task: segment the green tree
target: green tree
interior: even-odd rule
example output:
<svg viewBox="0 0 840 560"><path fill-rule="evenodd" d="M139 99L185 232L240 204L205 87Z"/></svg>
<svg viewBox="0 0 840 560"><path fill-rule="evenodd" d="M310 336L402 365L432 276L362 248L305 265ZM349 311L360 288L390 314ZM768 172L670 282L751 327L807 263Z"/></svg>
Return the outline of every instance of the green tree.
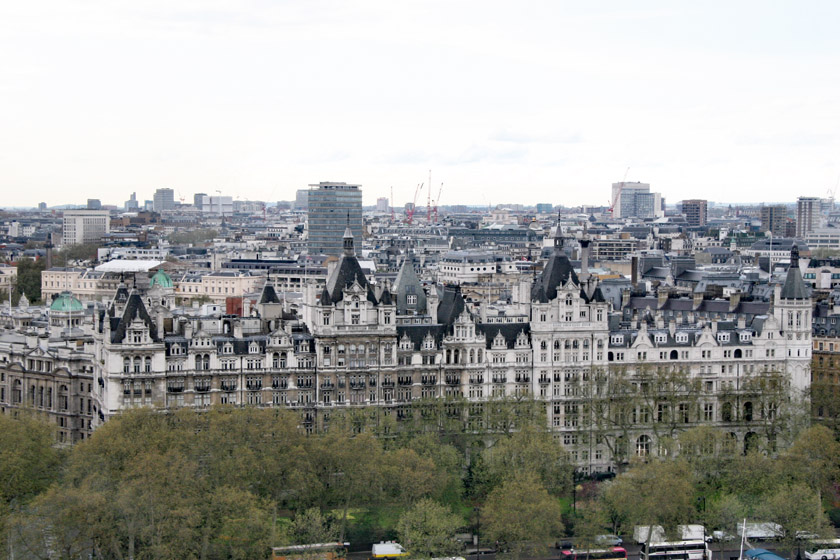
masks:
<svg viewBox="0 0 840 560"><path fill-rule="evenodd" d="M542 484L538 476L532 473L520 473L518 476L505 480L490 493L481 511L483 533L489 541L496 541L513 553L516 557L539 550L562 533L561 509L557 500L553 498Z"/></svg>
<svg viewBox="0 0 840 560"><path fill-rule="evenodd" d="M817 492L802 482L792 484L784 484L773 489L762 501L756 511L764 519L779 524L782 528L782 548L793 551L796 547L797 541L797 534L816 534L822 536L830 536L829 522L820 502Z"/></svg>
<svg viewBox="0 0 840 560"><path fill-rule="evenodd" d="M297 513L287 529L284 539L287 544L292 545L325 543L337 541L339 534L339 529L336 525L335 520L327 516L323 515L320 509L312 507Z"/></svg>
<svg viewBox="0 0 840 560"><path fill-rule="evenodd" d="M17 280L14 288L13 301L16 304L22 294L25 293L28 299L34 303L41 300L41 274L46 267L46 263L44 259L35 260L28 258L21 258L17 264Z"/></svg>
<svg viewBox="0 0 840 560"><path fill-rule="evenodd" d="M834 483L840 476L840 466L837 461L840 454L840 444L836 440L833 433L827 427L818 425L810 428L801 433L794 443L792 447L783 454L781 463L783 468L796 479L806 484L815 491L820 499L823 493L829 490Z"/></svg>
<svg viewBox="0 0 840 560"><path fill-rule="evenodd" d="M485 461L491 487L515 476L520 472L532 472L538 475L543 486L553 495L560 495L570 491L572 468L562 447L545 428L528 425L522 429L498 440L493 446L484 452Z"/></svg>
<svg viewBox="0 0 840 560"><path fill-rule="evenodd" d="M23 509L26 504L48 488L58 477L62 458L60 453L54 446L54 435L51 427L37 418L25 415L15 418L5 415L0 416L0 545L4 545L8 532L6 524L10 515Z"/></svg>
<svg viewBox="0 0 840 560"><path fill-rule="evenodd" d="M636 525L645 526L661 525L669 535L676 531L677 525L690 522L694 508L693 498L694 490L690 471L687 464L681 460L658 460L636 465L607 484L602 496L607 511L617 530L629 529Z"/></svg>
<svg viewBox="0 0 840 560"><path fill-rule="evenodd" d="M463 523L463 519L456 515L447 507L427 498L423 498L402 514L397 524L397 530L402 544L413 557L424 558L454 556L460 546L455 537L455 533Z"/></svg>

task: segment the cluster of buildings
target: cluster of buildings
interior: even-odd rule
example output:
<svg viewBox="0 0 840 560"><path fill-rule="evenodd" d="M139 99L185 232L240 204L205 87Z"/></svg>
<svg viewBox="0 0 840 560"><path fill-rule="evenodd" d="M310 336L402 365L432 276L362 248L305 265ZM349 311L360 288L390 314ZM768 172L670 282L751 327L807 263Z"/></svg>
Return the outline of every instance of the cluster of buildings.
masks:
<svg viewBox="0 0 840 560"><path fill-rule="evenodd" d="M140 218L127 201L124 210L68 210L51 222L41 211L29 217L54 238L99 239L99 261L45 267L40 292L0 306L0 412L8 414L34 408L56 422L60 442L80 441L110 417L137 406L202 409L216 404L290 408L300 412L302 426L311 431L327 429L336 410L369 406L406 423L424 402L443 400L450 411L479 430L490 406L499 399L543 402L548 424L583 473L611 471L634 455L664 454L675 433L699 424L722 428L729 453L776 446L785 410L803 405L812 379L812 363L838 332L833 302L840 302L840 263L813 255L806 240L764 234L761 210L717 207L700 200L684 200L675 213L646 185L624 182L612 209L498 207L492 210L441 207L438 220L406 220L385 203L364 209L359 185L332 182L312 185L291 203L214 212L212 197L196 195L192 210L168 210L172 193L161 193L161 207ZM0 267L0 288L14 280L13 266ZM77 216L78 212L105 212L105 222ZM37 258L51 259L53 249L46 243ZM202 239L188 235L213 230Z"/></svg>

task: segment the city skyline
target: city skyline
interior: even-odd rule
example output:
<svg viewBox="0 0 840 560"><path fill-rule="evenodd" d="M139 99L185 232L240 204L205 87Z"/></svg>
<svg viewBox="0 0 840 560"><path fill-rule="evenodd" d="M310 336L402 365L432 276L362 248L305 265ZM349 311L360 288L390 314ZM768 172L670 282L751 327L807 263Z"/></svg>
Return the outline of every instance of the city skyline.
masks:
<svg viewBox="0 0 840 560"><path fill-rule="evenodd" d="M221 191L241 199L292 200L296 190L318 180L345 181L364 185L366 205L394 190L396 201L411 201L416 185L432 177L432 197L444 182L441 204L529 203L608 204L610 184L623 180L646 182L670 203L692 198L738 202L794 201L798 195L823 196L837 186L840 167L836 129L840 76L825 70L836 66L839 39L831 28L840 8L832 3L766 5L758 2L680 6L649 2L628 10L617 2L591 6L540 4L515 12L502 3L345 4L333 2L276 4L219 2L208 5L190 2L129 4L12 4L0 7L0 45L16 56L2 61L7 79L0 87L0 116L4 123L0 171L7 206L31 206L42 200L69 203L63 196L112 200L111 192L138 192L145 199L157 188L171 187L179 194ZM417 202L426 203L428 184Z"/></svg>

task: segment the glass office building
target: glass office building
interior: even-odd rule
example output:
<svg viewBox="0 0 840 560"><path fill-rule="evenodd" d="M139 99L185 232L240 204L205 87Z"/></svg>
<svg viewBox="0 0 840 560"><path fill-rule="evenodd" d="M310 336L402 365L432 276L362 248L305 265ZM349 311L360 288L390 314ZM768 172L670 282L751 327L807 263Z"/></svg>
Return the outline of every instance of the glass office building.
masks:
<svg viewBox="0 0 840 560"><path fill-rule="evenodd" d="M323 182L309 186L308 203L308 254L341 255L343 250L343 236L345 229L349 226L355 240L354 245L358 251L362 247L362 195L361 186L338 182Z"/></svg>

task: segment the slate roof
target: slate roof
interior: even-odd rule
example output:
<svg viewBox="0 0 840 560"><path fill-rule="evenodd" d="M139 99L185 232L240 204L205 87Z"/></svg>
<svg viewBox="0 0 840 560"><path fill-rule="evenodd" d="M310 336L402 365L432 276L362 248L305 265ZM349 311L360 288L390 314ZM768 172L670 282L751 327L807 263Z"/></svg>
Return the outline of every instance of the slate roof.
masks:
<svg viewBox="0 0 840 560"><path fill-rule="evenodd" d="M406 258L403 262L395 280L393 286L393 293L396 297L397 311L398 315L404 315L413 313L422 314L426 313L427 309L426 295L418 278L410 258ZM415 305L409 305L407 302L407 295L417 295L417 301Z"/></svg>
<svg viewBox="0 0 840 560"><path fill-rule="evenodd" d="M398 342L402 340L406 334L412 342L413 347L415 351L421 350L422 344L425 338L429 333L434 338L436 348L440 348L442 339L444 335L445 329L445 325L400 325L396 327L397 333L397 338Z"/></svg>
<svg viewBox="0 0 840 560"><path fill-rule="evenodd" d="M274 304L281 303L272 283L267 281L264 286L260 297L259 304Z"/></svg>
<svg viewBox="0 0 840 560"><path fill-rule="evenodd" d="M125 309L121 318L117 319L112 319L112 325L116 324L112 331L111 340L114 344L123 342L126 336L127 327L138 317L144 322L149 331L150 338L156 342L160 342L157 330L157 326L150 316L141 298L136 292L132 291L128 298Z"/></svg>
<svg viewBox="0 0 840 560"><path fill-rule="evenodd" d="M549 259L540 275L532 286L531 293L531 297L532 301L538 301L542 303L547 303L557 297L557 287L565 285L571 277L573 284L579 284L578 278L567 255L556 246L554 252Z"/></svg>
<svg viewBox="0 0 840 560"><path fill-rule="evenodd" d="M809 298L809 290L803 282L801 272L799 268L799 251L795 244L791 250L791 263L786 276L785 283L781 291L781 297L784 299L803 300Z"/></svg>
<svg viewBox="0 0 840 560"><path fill-rule="evenodd" d="M463 311L465 307L465 303L459 288L456 286L452 287L446 287L438 305L437 318L438 323L449 328L455 320Z"/></svg>
<svg viewBox="0 0 840 560"><path fill-rule="evenodd" d="M524 332L530 342L530 323L483 323L476 326L478 329L484 333L486 342L486 348L490 349L495 338L501 333L505 340L507 348L511 349L515 347L516 340L520 333Z"/></svg>

